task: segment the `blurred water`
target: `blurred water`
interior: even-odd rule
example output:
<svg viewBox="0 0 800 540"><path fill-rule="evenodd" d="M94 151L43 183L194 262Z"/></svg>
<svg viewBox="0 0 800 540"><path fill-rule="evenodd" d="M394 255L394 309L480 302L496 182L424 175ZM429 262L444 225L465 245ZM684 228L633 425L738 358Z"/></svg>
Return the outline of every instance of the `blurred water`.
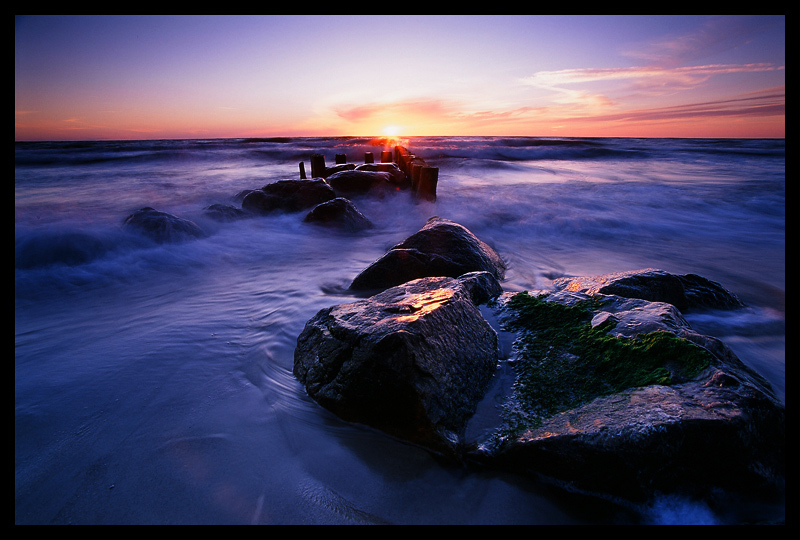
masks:
<svg viewBox="0 0 800 540"><path fill-rule="evenodd" d="M419 229L434 214L457 221L494 246L509 264L505 290L546 289L554 278L655 267L676 273L696 273L722 283L749 304L745 312L695 314L690 322L727 342L743 360L765 376L785 400L785 141L727 140L542 139L473 137L412 139L400 141L440 169L438 201L419 203L403 192L384 200L360 198L353 201L377 227L359 234L341 233L303 223L301 215L287 214L222 223L205 218L202 208L213 203L235 204L235 193L299 175L298 164L315 152L344 153L355 162L393 142L365 138L222 140L15 144L15 523L593 523L675 519L675 508L694 503L669 501L633 512L504 475L470 472L445 466L424 451L365 428L344 424L313 403L291 374L294 344L305 322L321 308L353 300L344 290L355 275L397 242ZM156 244L121 227L123 218L144 205L194 220L209 236L180 244ZM677 512L687 521L713 520L696 505L697 513Z"/></svg>

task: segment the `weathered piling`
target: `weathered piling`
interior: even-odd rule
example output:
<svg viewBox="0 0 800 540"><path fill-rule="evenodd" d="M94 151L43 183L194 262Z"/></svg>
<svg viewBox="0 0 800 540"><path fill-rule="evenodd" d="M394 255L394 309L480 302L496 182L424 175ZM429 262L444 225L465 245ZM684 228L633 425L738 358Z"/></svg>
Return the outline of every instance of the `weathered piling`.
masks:
<svg viewBox="0 0 800 540"><path fill-rule="evenodd" d="M323 154L311 154L311 174L312 178L323 178L325 175L325 159Z"/></svg>
<svg viewBox="0 0 800 540"><path fill-rule="evenodd" d="M306 179L306 174L305 169L304 162L299 162L300 176L301 179Z"/></svg>
<svg viewBox="0 0 800 540"><path fill-rule="evenodd" d="M419 178L416 192L417 196L425 200L434 201L436 200L436 192L438 181L438 167L424 166L419 169Z"/></svg>
<svg viewBox="0 0 800 540"><path fill-rule="evenodd" d="M413 195L422 200L435 201L438 182L438 167L429 166L421 157L411 153L404 146L396 145L392 151L381 151L381 165L396 166L405 174ZM324 154L311 154L311 174L313 178L324 178L327 174L325 165ZM337 165L346 164L346 155L341 153L335 155L335 161ZM365 152L364 163L374 163L374 157L372 152ZM300 166L301 178L305 179L305 172L304 165L301 161Z"/></svg>

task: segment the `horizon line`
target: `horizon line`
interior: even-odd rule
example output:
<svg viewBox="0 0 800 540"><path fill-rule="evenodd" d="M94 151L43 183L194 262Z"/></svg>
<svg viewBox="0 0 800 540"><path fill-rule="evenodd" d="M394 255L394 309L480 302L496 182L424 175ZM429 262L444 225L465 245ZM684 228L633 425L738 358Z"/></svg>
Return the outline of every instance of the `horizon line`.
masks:
<svg viewBox="0 0 800 540"><path fill-rule="evenodd" d="M348 135L285 135L251 136L203 137L166 137L144 138L100 138L78 139L15 139L15 143L47 143L114 142L178 141L207 140L237 140L268 141L274 139L350 139L355 138L390 139L451 138L507 138L560 139L683 139L706 140L785 140L785 136L740 137L730 136L663 136L659 137L651 136L589 136L551 135L418 135L398 136L376 135L361 135L352 134Z"/></svg>

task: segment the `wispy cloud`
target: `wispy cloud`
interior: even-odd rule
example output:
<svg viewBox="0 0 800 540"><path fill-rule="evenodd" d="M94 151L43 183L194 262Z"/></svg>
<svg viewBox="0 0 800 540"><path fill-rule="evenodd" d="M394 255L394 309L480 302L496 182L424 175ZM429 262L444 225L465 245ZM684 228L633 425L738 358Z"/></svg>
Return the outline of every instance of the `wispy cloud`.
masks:
<svg viewBox="0 0 800 540"><path fill-rule="evenodd" d="M724 99L683 104L674 106L633 109L620 112L583 117L565 118L565 121L595 122L599 123L608 122L649 122L675 120L689 122L704 118L719 117L737 118L750 117L762 117L785 116L785 87L784 87Z"/></svg>
<svg viewBox="0 0 800 540"><path fill-rule="evenodd" d="M584 84L613 81L632 81L641 85L688 89L704 82L713 76L740 73L749 73L780 70L784 68L770 63L754 63L752 64L723 64L666 68L651 66L643 66L616 68L597 68L571 69L552 71L541 71L520 80L523 84L561 92L571 92L564 85Z"/></svg>
<svg viewBox="0 0 800 540"><path fill-rule="evenodd" d="M391 116L401 117L406 116L425 116L437 118L446 117L458 108L457 104L441 99L418 98L383 102L375 102L353 106L343 105L334 108L335 113L344 120L352 122L361 122L380 117Z"/></svg>

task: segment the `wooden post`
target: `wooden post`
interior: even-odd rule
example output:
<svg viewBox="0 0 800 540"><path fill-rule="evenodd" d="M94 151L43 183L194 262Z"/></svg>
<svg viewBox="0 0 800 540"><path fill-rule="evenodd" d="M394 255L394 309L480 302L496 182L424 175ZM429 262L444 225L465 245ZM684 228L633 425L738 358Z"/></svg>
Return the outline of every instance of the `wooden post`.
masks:
<svg viewBox="0 0 800 540"><path fill-rule="evenodd" d="M382 151L381 154L381 162L384 163L388 163L392 162L392 152L390 151Z"/></svg>
<svg viewBox="0 0 800 540"><path fill-rule="evenodd" d="M336 154L335 157L335 164L345 164L346 162L346 155L344 154Z"/></svg>
<svg viewBox="0 0 800 540"><path fill-rule="evenodd" d="M374 157L372 152L366 152L365 155L365 163L370 163L368 164L374 163Z"/></svg>
<svg viewBox="0 0 800 540"><path fill-rule="evenodd" d="M426 165L424 161L420 158L416 158L408 164L408 175L411 180L412 192L416 193L418 189L419 185L419 178L420 170Z"/></svg>
<svg viewBox="0 0 800 540"><path fill-rule="evenodd" d="M410 179L411 175L410 165L417 157L413 154L408 153L402 156L399 165L400 168Z"/></svg>
<svg viewBox="0 0 800 540"><path fill-rule="evenodd" d="M438 167L423 166L419 172L419 180L416 193L418 197L430 201L436 201L436 192L438 181Z"/></svg>
<svg viewBox="0 0 800 540"><path fill-rule="evenodd" d="M304 162L300 161L302 162L299 162L300 176L301 179L306 179L306 173L305 171Z"/></svg>
<svg viewBox="0 0 800 540"><path fill-rule="evenodd" d="M312 178L323 178L325 175L325 159L323 154L311 154L311 172Z"/></svg>

